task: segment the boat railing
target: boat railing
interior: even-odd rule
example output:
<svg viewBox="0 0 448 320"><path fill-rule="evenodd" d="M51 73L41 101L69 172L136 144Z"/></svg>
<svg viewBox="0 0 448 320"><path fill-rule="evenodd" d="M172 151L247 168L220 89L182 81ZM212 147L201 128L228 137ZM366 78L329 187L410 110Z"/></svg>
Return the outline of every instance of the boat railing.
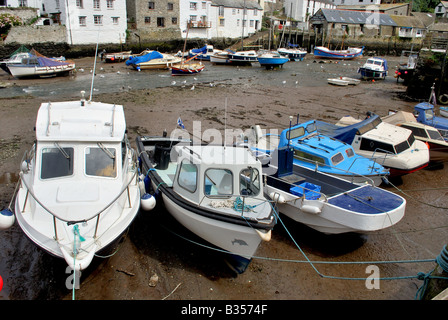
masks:
<svg viewBox="0 0 448 320"><path fill-rule="evenodd" d="M311 164L314 164L316 173L318 170L319 172L319 166L323 167L322 166L330 168L335 170L340 171L341 174L344 173L350 174L349 175L352 183L354 183L355 177L362 177L366 179L371 185L375 185L374 180L369 177L347 170L343 169L327 164L318 161L314 161L300 156L294 156L294 157ZM350 169L353 164L352 162L352 164L349 169ZM347 180L348 177L344 179ZM373 172L373 168L372 166L372 170Z"/></svg>
<svg viewBox="0 0 448 320"><path fill-rule="evenodd" d="M128 172L129 170L133 171L133 175L118 194L105 207L89 217L81 220L71 220L65 219L59 216L44 205L37 197L31 189L26 180L23 176L24 172L22 170L20 173L20 179L27 191L22 209L22 212L24 212L26 207L29 196L30 196L46 211L53 216L53 221L55 237L54 237L56 241L58 241L57 222L58 220L67 223L67 225L71 225L79 223L85 223L95 218L96 218L95 230L93 238L96 238L96 234L98 229L100 219L100 215L105 211L119 199L126 190L127 192L127 196L130 209L132 204L130 197L129 187L133 181L138 187L138 174L137 165L138 161L136 153L134 149L129 149L132 150L133 166L128 167ZM23 159L26 159L30 154L26 152Z"/></svg>
<svg viewBox="0 0 448 320"><path fill-rule="evenodd" d="M379 159L383 158L382 165L384 165L386 159L389 154L392 155L394 155L394 153L387 150L382 149L380 148L376 148L373 153L371 159ZM377 157L374 155L378 152L376 151L384 153L384 155L385 156Z"/></svg>

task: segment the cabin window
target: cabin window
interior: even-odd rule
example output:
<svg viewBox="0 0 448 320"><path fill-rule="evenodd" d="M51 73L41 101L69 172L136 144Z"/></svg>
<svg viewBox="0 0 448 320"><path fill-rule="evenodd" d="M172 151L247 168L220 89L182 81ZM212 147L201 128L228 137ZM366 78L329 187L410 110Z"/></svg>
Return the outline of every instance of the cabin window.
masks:
<svg viewBox="0 0 448 320"><path fill-rule="evenodd" d="M353 149L349 148L345 150L347 157L350 158L354 156L354 152Z"/></svg>
<svg viewBox="0 0 448 320"><path fill-rule="evenodd" d="M391 144L381 142L373 140L366 138L362 138L360 145L360 150L375 152L383 152L395 154L395 150Z"/></svg>
<svg viewBox="0 0 448 320"><path fill-rule="evenodd" d="M196 192L197 184L197 168L194 164L187 160L183 160L180 167L178 178L178 184L183 188L192 193Z"/></svg>
<svg viewBox="0 0 448 320"><path fill-rule="evenodd" d="M316 123L314 122L311 123L306 126L306 131L309 133L313 133L311 132L317 131Z"/></svg>
<svg viewBox="0 0 448 320"><path fill-rule="evenodd" d="M408 149L409 149L408 141L404 141L396 145L395 146L396 153L398 154Z"/></svg>
<svg viewBox="0 0 448 320"><path fill-rule="evenodd" d="M73 162L74 148L63 148L58 145L56 147L42 148L41 179L47 179L59 177L69 176L73 174Z"/></svg>
<svg viewBox="0 0 448 320"><path fill-rule="evenodd" d="M405 125L402 125L402 127L412 131L412 132L414 135L414 136L426 138L428 137L425 129L423 128L414 127Z"/></svg>
<svg viewBox="0 0 448 320"><path fill-rule="evenodd" d="M299 150L294 150L294 158L299 159L297 160L309 162L315 164L321 165L325 165L325 161L324 158L319 157Z"/></svg>
<svg viewBox="0 0 448 320"><path fill-rule="evenodd" d="M231 171L227 169L216 169L208 169L205 171L204 192L206 196L214 197L232 196L233 192L233 175Z"/></svg>
<svg viewBox="0 0 448 320"><path fill-rule="evenodd" d="M249 195L249 196L253 196L257 195L260 191L260 177L259 172L257 169L250 167L247 168L242 170L240 174L240 194L244 196Z"/></svg>
<svg viewBox="0 0 448 320"><path fill-rule="evenodd" d="M106 148L101 144L97 147L90 147L86 148L85 153L85 168L86 174L90 176L113 177L117 177L117 169L116 152L115 148Z"/></svg>
<svg viewBox="0 0 448 320"><path fill-rule="evenodd" d="M440 131L434 130L427 130L427 132L430 138L436 140L444 141L444 140L440 133L438 132Z"/></svg>
<svg viewBox="0 0 448 320"><path fill-rule="evenodd" d="M343 153L338 153L332 157L331 160L333 165L335 166L340 163L344 160L344 158L342 154Z"/></svg>
<svg viewBox="0 0 448 320"><path fill-rule="evenodd" d="M295 128L287 131L286 134L286 138L289 140L297 138L303 136L305 133L305 129L302 127L298 127L300 128Z"/></svg>

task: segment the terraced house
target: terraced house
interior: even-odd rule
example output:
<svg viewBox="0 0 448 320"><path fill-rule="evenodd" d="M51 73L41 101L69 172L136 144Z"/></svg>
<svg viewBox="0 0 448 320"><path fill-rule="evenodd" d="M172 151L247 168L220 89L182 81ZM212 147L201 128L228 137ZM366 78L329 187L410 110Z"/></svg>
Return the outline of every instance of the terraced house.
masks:
<svg viewBox="0 0 448 320"><path fill-rule="evenodd" d="M130 30L142 39L175 39L188 37L190 39L196 38L205 39L224 37L236 38L250 35L261 29L261 25L263 13L263 8L257 1L251 0L127 0L127 7L128 17L130 24Z"/></svg>

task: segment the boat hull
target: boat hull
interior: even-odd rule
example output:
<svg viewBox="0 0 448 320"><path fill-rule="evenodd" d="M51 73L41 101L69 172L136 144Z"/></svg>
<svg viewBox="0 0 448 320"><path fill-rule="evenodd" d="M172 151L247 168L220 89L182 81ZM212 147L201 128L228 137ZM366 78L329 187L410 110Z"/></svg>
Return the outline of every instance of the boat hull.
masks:
<svg viewBox="0 0 448 320"><path fill-rule="evenodd" d="M44 67L46 66L28 66L16 64L17 65L9 65L8 68L11 74L16 78L39 77L49 77L61 75L65 75L74 70L75 66L74 62L66 65L52 66Z"/></svg>
<svg viewBox="0 0 448 320"><path fill-rule="evenodd" d="M327 48L321 47L315 47L314 50L314 57L317 58L338 59L354 59L362 56L363 52L363 48L354 48L347 50L328 50Z"/></svg>
<svg viewBox="0 0 448 320"><path fill-rule="evenodd" d="M111 206L110 210L104 211L101 215L97 230L95 230L95 219L91 220L86 223L79 223L71 225L55 218L49 213L38 203L34 200L23 183L19 189L15 203L15 213L16 219L21 229L30 240L49 254L56 257L65 259L72 269L82 270L87 268L95 254L109 249L122 235L128 228L138 213L140 206L140 190L136 182L130 184L129 193L124 192L117 201L117 204ZM79 229L79 233L84 239L81 243L80 239L74 240L74 225ZM74 258L73 252L77 246L82 247ZM108 216L119 217L113 221L108 221ZM77 202L72 205L81 207L83 204ZM116 212L121 208L123 209L121 213Z"/></svg>
<svg viewBox="0 0 448 320"><path fill-rule="evenodd" d="M389 227L400 221L404 215L406 202L402 197L376 187L366 185L358 187L352 190L348 190L326 200L322 198L314 200L307 200L301 197L296 196L277 188L268 180L268 184L265 189L266 194L273 194L277 193L283 201L277 201L279 212L285 215L295 221L306 225L320 232L327 234L338 234L351 232L360 233L367 233L384 229Z"/></svg>
<svg viewBox="0 0 448 320"><path fill-rule="evenodd" d="M367 68L365 68L361 67L360 69L359 67L358 73L360 73L362 78L365 79L379 79L384 80L387 75L387 71L382 71L374 70Z"/></svg>
<svg viewBox="0 0 448 320"><path fill-rule="evenodd" d="M194 75L200 73L205 68L202 64L202 66L195 66L190 68L188 67L182 67L172 66L171 69L171 73L173 76L184 75Z"/></svg>
<svg viewBox="0 0 448 320"><path fill-rule="evenodd" d="M258 57L258 61L260 64L260 65L268 68L271 67L280 67L284 65L285 63L289 61L289 59L287 58L273 58L267 57L269 58Z"/></svg>

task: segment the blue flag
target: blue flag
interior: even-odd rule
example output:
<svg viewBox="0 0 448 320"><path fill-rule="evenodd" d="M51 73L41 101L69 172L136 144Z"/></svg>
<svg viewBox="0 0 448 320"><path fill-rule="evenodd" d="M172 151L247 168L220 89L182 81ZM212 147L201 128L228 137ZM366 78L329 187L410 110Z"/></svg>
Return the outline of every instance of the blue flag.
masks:
<svg viewBox="0 0 448 320"><path fill-rule="evenodd" d="M185 129L185 126L184 126L182 121L180 117L179 117L177 121L177 125L179 126L183 129Z"/></svg>

